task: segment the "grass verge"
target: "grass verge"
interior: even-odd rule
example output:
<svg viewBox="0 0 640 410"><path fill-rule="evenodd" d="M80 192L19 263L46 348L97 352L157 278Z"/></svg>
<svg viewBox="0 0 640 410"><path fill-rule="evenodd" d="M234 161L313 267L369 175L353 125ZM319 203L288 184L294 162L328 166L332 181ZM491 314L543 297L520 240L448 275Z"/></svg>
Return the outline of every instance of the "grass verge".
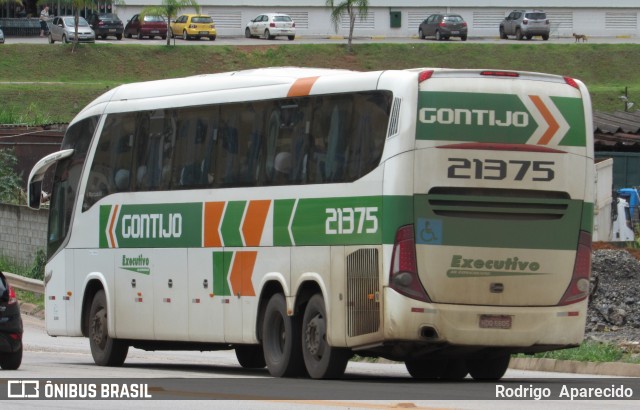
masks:
<svg viewBox="0 0 640 410"><path fill-rule="evenodd" d="M195 45L189 46L153 46L124 44L108 44L82 45L72 54L70 45L51 46L44 44L7 44L3 46L0 64L0 110L20 116L23 122L33 122L36 115L54 122L67 122L92 99L120 84L272 66L299 66L361 70L403 69L418 67L493 68L551 73L577 78L587 83L595 109L603 111L622 110L623 106L618 97L629 87L630 100L640 100L640 78L632 67L640 67L640 55L635 44L476 44L457 42L426 42L418 44L355 44L353 53L347 53L345 44L302 44L242 46Z"/></svg>
<svg viewBox="0 0 640 410"><path fill-rule="evenodd" d="M532 355L517 354L515 357L526 357L543 358L561 360L571 360L585 362L620 362L636 364L640 364L640 354L630 351L625 348L612 343L604 343L592 341L585 341L580 346L573 348L540 353Z"/></svg>

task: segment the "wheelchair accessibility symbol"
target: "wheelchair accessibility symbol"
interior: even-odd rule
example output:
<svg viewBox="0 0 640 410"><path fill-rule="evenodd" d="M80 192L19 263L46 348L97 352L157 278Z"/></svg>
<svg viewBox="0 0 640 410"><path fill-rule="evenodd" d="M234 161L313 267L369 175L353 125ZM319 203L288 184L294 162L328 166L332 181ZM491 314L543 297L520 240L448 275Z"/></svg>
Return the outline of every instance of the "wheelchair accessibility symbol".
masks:
<svg viewBox="0 0 640 410"><path fill-rule="evenodd" d="M432 219L419 218L417 222L417 233L416 242L419 244L442 244L442 220Z"/></svg>

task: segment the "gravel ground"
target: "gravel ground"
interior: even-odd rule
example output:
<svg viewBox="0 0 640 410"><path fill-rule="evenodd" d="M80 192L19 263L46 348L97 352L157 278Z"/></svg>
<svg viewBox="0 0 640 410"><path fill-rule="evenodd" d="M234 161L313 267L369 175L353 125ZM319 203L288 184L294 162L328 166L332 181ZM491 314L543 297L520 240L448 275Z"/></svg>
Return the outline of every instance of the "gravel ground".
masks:
<svg viewBox="0 0 640 410"><path fill-rule="evenodd" d="M619 343L640 342L640 261L628 251L620 249L599 249L592 252L591 294L589 302L586 329L586 338L594 340L615 342Z"/></svg>

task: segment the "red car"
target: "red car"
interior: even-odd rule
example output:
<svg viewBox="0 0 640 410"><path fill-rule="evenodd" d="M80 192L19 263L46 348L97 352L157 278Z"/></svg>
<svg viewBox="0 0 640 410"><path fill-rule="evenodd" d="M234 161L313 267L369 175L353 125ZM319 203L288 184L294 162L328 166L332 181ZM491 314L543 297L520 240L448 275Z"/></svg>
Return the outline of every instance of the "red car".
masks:
<svg viewBox="0 0 640 410"><path fill-rule="evenodd" d="M153 38L157 36L161 37L162 39L166 39L167 35L167 25L166 21L163 17L147 15L143 17L138 14L136 14L128 21L125 27L124 32L125 37L128 38L135 36L139 39L143 39L145 37Z"/></svg>

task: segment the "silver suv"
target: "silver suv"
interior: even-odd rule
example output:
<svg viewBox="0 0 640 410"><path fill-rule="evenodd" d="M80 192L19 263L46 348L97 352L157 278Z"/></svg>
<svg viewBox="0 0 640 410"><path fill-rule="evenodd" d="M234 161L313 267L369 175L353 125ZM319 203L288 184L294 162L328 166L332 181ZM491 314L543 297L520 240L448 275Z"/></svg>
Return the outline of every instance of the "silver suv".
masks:
<svg viewBox="0 0 640 410"><path fill-rule="evenodd" d="M500 23L499 30L501 39L507 39L509 35L514 35L518 41L525 38L529 40L534 36L541 36L544 41L548 40L550 32L550 23L544 11L538 10L514 10Z"/></svg>

